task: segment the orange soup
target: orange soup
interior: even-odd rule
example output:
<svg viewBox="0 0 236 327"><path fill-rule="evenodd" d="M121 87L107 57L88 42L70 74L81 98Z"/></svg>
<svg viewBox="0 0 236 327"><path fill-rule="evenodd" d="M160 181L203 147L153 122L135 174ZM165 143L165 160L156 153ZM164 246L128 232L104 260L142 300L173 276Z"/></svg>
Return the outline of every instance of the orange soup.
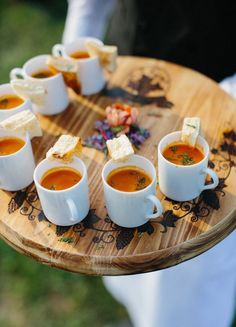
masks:
<svg viewBox="0 0 236 327"><path fill-rule="evenodd" d="M14 109L16 107L22 104L24 101L23 99L15 95L3 95L5 96L0 96L0 110Z"/></svg>
<svg viewBox="0 0 236 327"><path fill-rule="evenodd" d="M192 165L197 163L201 161L204 157L204 155L201 150L197 147L192 147L186 144L179 142L177 143L173 143L167 146L163 152L164 153L162 153L165 158L166 159L172 163L179 165Z"/></svg>
<svg viewBox="0 0 236 327"><path fill-rule="evenodd" d="M80 173L80 172L75 169L68 167L63 166L61 167L56 167L48 170L43 176L40 183L44 188L51 190L56 190L54 191L68 189L76 184L80 181L82 177Z"/></svg>
<svg viewBox="0 0 236 327"><path fill-rule="evenodd" d="M46 70L42 70L35 73L31 75L33 78L37 78L41 79L51 77L55 75L57 73L55 72L50 69L44 69Z"/></svg>
<svg viewBox="0 0 236 327"><path fill-rule="evenodd" d="M71 57L75 59L86 59L90 57L89 53L85 51L78 51L76 52L75 52L71 54L70 53L70 57Z"/></svg>
<svg viewBox="0 0 236 327"><path fill-rule="evenodd" d="M141 190L145 188L151 183L151 179L149 175L143 170L140 168L133 166L126 166L128 167L123 167L115 169L111 171L107 178L107 183L112 187L120 191L129 192L133 192Z"/></svg>
<svg viewBox="0 0 236 327"><path fill-rule="evenodd" d="M25 144L25 143L22 139L14 137L0 137L0 156L3 156L12 154L20 150Z"/></svg>

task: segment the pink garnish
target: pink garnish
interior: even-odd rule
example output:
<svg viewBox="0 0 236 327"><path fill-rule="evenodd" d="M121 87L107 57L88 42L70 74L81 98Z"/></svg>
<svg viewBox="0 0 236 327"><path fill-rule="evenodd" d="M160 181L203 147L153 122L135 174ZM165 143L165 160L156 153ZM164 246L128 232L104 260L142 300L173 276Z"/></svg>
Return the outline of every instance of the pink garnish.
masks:
<svg viewBox="0 0 236 327"><path fill-rule="evenodd" d="M131 125L135 124L136 120L137 120L138 112L137 108L127 105L119 103L115 103L110 106L107 107L106 110L107 119L109 126L113 127L116 126L124 126L124 131L126 134L129 130Z"/></svg>

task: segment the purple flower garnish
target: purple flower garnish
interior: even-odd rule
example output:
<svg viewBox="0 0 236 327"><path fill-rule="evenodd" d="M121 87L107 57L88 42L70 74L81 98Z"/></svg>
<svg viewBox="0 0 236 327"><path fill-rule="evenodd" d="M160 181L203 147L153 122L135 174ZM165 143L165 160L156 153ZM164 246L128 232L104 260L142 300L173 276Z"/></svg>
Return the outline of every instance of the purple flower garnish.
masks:
<svg viewBox="0 0 236 327"><path fill-rule="evenodd" d="M106 140L111 139L115 137L118 137L124 128L124 126L122 126L110 127L107 122L107 120L99 120L95 122L94 130L95 129L97 133L85 139L84 144L86 146L92 148L94 148L107 154ZM131 125L129 131L126 135L130 140L133 145L137 148L139 148L150 135L150 131L144 128L141 128L137 125Z"/></svg>

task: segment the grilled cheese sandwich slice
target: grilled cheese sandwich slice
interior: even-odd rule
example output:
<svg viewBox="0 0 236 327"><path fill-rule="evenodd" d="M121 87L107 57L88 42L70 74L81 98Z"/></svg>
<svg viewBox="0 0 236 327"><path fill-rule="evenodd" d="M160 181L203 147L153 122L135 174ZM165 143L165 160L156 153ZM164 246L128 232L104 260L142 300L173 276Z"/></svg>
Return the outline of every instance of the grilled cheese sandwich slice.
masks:
<svg viewBox="0 0 236 327"><path fill-rule="evenodd" d="M72 157L75 155L79 155L82 151L82 147L81 140L79 137L75 137L70 135L61 135L57 142L55 143L53 147L50 148L46 155L46 158L50 160L58 160L64 162L68 162L72 161Z"/></svg>
<svg viewBox="0 0 236 327"><path fill-rule="evenodd" d="M127 136L124 134L116 138L106 141L107 146L109 154L111 157L113 161L120 162L128 160L128 159L134 152L132 145L129 140Z"/></svg>
<svg viewBox="0 0 236 327"><path fill-rule="evenodd" d="M35 137L39 137L42 136L42 131L38 120L36 116L29 110L24 110L0 122L0 128L4 129L5 130L13 131L22 135L24 135L28 130L31 139Z"/></svg>
<svg viewBox="0 0 236 327"><path fill-rule="evenodd" d="M198 117L192 117L190 118L185 118L183 124L181 139L181 141L188 144L193 147L195 146L197 139L198 136L200 132L200 118Z"/></svg>
<svg viewBox="0 0 236 327"><path fill-rule="evenodd" d="M45 97L47 93L46 89L43 86L40 81L20 79L15 79L10 81L11 85L14 90L19 96L27 99L28 98L35 104L39 106L43 106L45 103Z"/></svg>
<svg viewBox="0 0 236 327"><path fill-rule="evenodd" d="M47 65L52 67L61 72L71 72L76 73L78 70L78 65L76 61L72 59L62 57L50 56L49 56L47 60Z"/></svg>
<svg viewBox="0 0 236 327"><path fill-rule="evenodd" d="M91 57L98 56L100 61L101 65L110 72L112 72L116 69L117 63L116 65L117 53L117 46L114 46L100 45L95 42L91 40L87 40L86 43L86 47L88 52Z"/></svg>

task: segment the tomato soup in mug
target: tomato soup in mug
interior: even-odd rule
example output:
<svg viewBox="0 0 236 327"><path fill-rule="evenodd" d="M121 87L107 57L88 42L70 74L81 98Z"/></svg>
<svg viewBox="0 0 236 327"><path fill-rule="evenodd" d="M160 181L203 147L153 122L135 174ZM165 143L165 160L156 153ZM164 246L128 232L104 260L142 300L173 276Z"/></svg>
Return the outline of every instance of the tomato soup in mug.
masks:
<svg viewBox="0 0 236 327"><path fill-rule="evenodd" d="M2 95L4 96L0 96L0 110L6 110L13 109L21 105L24 101L23 99L16 95Z"/></svg>
<svg viewBox="0 0 236 327"><path fill-rule="evenodd" d="M142 169L138 167L134 166L125 166L127 167L122 167L115 169L112 171L110 173L107 177L107 183L112 187L117 190L127 192L132 192L139 191L145 188L151 183L151 179L149 175Z"/></svg>
<svg viewBox="0 0 236 327"><path fill-rule="evenodd" d="M70 57L74 58L75 59L86 59L90 57L89 53L86 51L77 51L75 52L71 54L70 53Z"/></svg>
<svg viewBox="0 0 236 327"><path fill-rule="evenodd" d="M204 157L204 155L202 151L196 146L197 147L192 147L184 143L180 142L174 142L166 147L162 153L165 159L176 165L185 165L183 166L191 165L195 164L201 161Z"/></svg>
<svg viewBox="0 0 236 327"><path fill-rule="evenodd" d="M70 167L63 166L61 167L57 167L50 169L46 172L44 174L42 178L40 183L44 188L55 191L68 189L76 184L80 181L82 177L79 171L75 169Z"/></svg>
<svg viewBox="0 0 236 327"><path fill-rule="evenodd" d="M25 141L22 140L22 139L15 137L0 137L0 156L3 156L12 154L17 152L25 145Z"/></svg>
<svg viewBox="0 0 236 327"><path fill-rule="evenodd" d="M50 69L46 69L42 70L32 74L31 76L34 78L40 79L47 78L54 76L57 72Z"/></svg>

